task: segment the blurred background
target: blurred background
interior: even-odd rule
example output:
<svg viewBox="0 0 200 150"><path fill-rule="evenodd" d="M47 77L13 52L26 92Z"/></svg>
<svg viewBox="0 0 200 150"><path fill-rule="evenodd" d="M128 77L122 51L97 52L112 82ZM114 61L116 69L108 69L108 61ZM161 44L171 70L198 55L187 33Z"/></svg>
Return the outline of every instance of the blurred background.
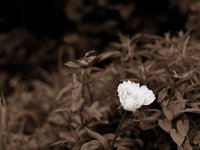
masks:
<svg viewBox="0 0 200 150"><path fill-rule="evenodd" d="M136 0L57 0L2 0L0 3L0 66L1 76L12 76L19 75L23 78L40 78L41 74L41 69L50 72L55 72L58 68L58 64L62 64L69 59L76 58L82 56L85 51L94 50L98 52L105 51L111 42L118 40L118 35L123 34L131 36L137 33L145 33L161 35L161 36L168 32L175 34L181 30L186 31L191 30L191 37L200 38L200 31L198 30L200 26L200 0L194 0ZM6 88L2 82L1 89L9 89L9 84Z"/></svg>
<svg viewBox="0 0 200 150"><path fill-rule="evenodd" d="M85 91L88 100L94 101L93 105L84 105L88 111L83 112L88 123L96 128L95 130L101 134L108 133L114 133L119 116L118 101L116 87L122 79L130 78L146 85L154 87L155 93L160 95L163 90L166 95L162 96L164 101L168 94L172 100L181 99L180 103L170 103L170 107L180 104L180 108L172 107L171 113L185 108L190 124L191 137L186 134L183 139L196 139L199 147L200 124L199 113L199 64L200 19L200 0L0 0L0 94L3 92L5 99L0 95L0 150L4 145L9 150L19 149L24 150L66 150L66 142L62 143L62 139L76 137L71 147L76 146L80 134L84 136L84 142L91 140L79 131L83 127L80 122L82 115L73 116L71 112L71 106L75 105L74 99L80 99L79 104L82 109L83 104L80 89L76 90L79 86ZM144 142L144 149L155 149L159 144L167 150L166 141L169 147L177 147L169 135L160 131L160 128L155 128L153 122L158 125L158 120L139 124L140 129L136 126L132 126L134 135L129 136L135 140L131 145L135 142L137 146ZM72 76L73 68L71 72L63 64L67 61L82 57L86 52L96 50L97 56L101 56L103 61L95 63L98 68L88 68L84 76ZM147 111L146 106L139 116L146 119L146 114L153 114L163 109L160 100L152 106L153 111ZM127 36L131 37L139 34L144 36L137 36L133 45ZM53 148L52 144L61 140L61 148ZM123 50L119 57L113 58L114 52ZM178 85L184 83L180 90L174 91L174 85ZM173 63L172 70L163 67ZM194 115L187 108L197 111L198 115ZM111 49L111 53L99 54ZM148 126L147 132L140 130ZM84 78L88 79L86 88ZM136 51L138 56L132 59ZM177 120L173 119L173 128ZM123 62L131 58L127 64ZM188 104L186 109L186 99ZM9 127L11 136L9 134Z"/></svg>

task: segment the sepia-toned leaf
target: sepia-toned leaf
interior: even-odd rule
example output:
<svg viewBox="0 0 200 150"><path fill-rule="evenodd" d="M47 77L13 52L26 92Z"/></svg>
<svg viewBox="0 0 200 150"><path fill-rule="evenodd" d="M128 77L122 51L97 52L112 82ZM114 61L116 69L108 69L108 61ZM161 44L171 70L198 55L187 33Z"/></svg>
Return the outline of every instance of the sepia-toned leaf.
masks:
<svg viewBox="0 0 200 150"><path fill-rule="evenodd" d="M95 102L90 106L86 106L85 109L89 116L89 117L97 119L99 121L101 121L104 116L109 110L109 108L105 106L101 106L99 102Z"/></svg>
<svg viewBox="0 0 200 150"><path fill-rule="evenodd" d="M73 100L72 103L71 107L71 111L74 112L80 109L82 106L84 102L84 99L81 97L76 100Z"/></svg>
<svg viewBox="0 0 200 150"><path fill-rule="evenodd" d="M105 149L108 148L108 142L107 141L103 136L96 132L91 130L90 129L85 127L85 131L86 130L88 135L89 135L100 142Z"/></svg>
<svg viewBox="0 0 200 150"><path fill-rule="evenodd" d="M184 137L177 132L176 129L171 129L170 134L174 142L179 146L181 146L184 140Z"/></svg>
<svg viewBox="0 0 200 150"><path fill-rule="evenodd" d="M174 118L174 116L171 110L170 111L167 107L163 107L163 112L167 119L170 121Z"/></svg>
<svg viewBox="0 0 200 150"><path fill-rule="evenodd" d="M182 113L180 112L183 112L185 108L186 104L186 100L177 100L172 102L171 102L168 107L168 109L172 111L174 116L176 117Z"/></svg>
<svg viewBox="0 0 200 150"><path fill-rule="evenodd" d="M76 142L76 140L73 136L72 133L68 132L61 132L59 135L61 138L67 142L74 143Z"/></svg>
<svg viewBox="0 0 200 150"><path fill-rule="evenodd" d="M72 68L80 68L80 63L77 61L68 61L68 62L64 64L66 66Z"/></svg>
<svg viewBox="0 0 200 150"><path fill-rule="evenodd" d="M93 50L85 53L85 57L90 57L90 56L95 54L95 51Z"/></svg>
<svg viewBox="0 0 200 150"><path fill-rule="evenodd" d="M193 149L191 145L187 139L183 144L183 146L184 150L193 150Z"/></svg>
<svg viewBox="0 0 200 150"><path fill-rule="evenodd" d="M78 80L76 76L77 75L73 75L73 88L71 96L72 95L71 111L74 112L80 109L82 106L84 102L84 98L82 96L82 84Z"/></svg>
<svg viewBox="0 0 200 150"><path fill-rule="evenodd" d="M119 57L120 56L120 52L116 51L107 51L109 52L105 52L97 56L98 61L102 61L106 59L111 58Z"/></svg>
<svg viewBox="0 0 200 150"><path fill-rule="evenodd" d="M91 57L87 57L86 59L89 64L95 60L96 58L96 56L89 56Z"/></svg>
<svg viewBox="0 0 200 150"><path fill-rule="evenodd" d="M5 149L7 149L7 144L10 137L10 134L8 120L8 114L6 101L4 97L3 93L1 93L0 98L0 148Z"/></svg>
<svg viewBox="0 0 200 150"><path fill-rule="evenodd" d="M110 141L114 139L115 135L114 133L107 133L102 136L108 141Z"/></svg>
<svg viewBox="0 0 200 150"><path fill-rule="evenodd" d="M185 119L184 121L180 120L178 120L176 126L177 126L177 130L180 135L184 137L186 136L189 129L189 121Z"/></svg>
<svg viewBox="0 0 200 150"><path fill-rule="evenodd" d="M51 147L53 147L59 145L63 145L68 142L65 140L60 140L56 142L52 144L51 143Z"/></svg>
<svg viewBox="0 0 200 150"><path fill-rule="evenodd" d="M176 124L176 129L172 129L170 132L170 134L175 143L179 146L181 146L185 138L185 136L186 136L189 129L189 124L188 120L183 120L185 121L179 120L178 120Z"/></svg>
<svg viewBox="0 0 200 150"><path fill-rule="evenodd" d="M130 148L134 146L135 144L135 140L130 138L125 138L121 139L117 144L117 147L120 147L118 146L122 147L126 148L124 147L129 148Z"/></svg>
<svg viewBox="0 0 200 150"><path fill-rule="evenodd" d="M81 146L80 150L102 150L102 146L100 142L97 140L92 140L90 141L85 143Z"/></svg>
<svg viewBox="0 0 200 150"><path fill-rule="evenodd" d="M200 131L197 131L195 137L193 139L193 143L196 144L200 145Z"/></svg>
<svg viewBox="0 0 200 150"><path fill-rule="evenodd" d="M170 133L170 132L172 128L172 122L170 121L166 118L162 119L161 118L158 122L159 126L165 131L169 133Z"/></svg>

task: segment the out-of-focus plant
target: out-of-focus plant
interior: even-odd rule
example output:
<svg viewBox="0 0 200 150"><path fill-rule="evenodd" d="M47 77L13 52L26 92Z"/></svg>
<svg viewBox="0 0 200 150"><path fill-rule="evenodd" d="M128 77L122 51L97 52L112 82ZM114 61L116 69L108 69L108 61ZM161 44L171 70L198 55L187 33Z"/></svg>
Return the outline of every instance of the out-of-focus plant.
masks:
<svg viewBox="0 0 200 150"><path fill-rule="evenodd" d="M90 102L88 103L92 103L91 93L90 88L90 81L89 76L91 72L92 71L90 67L89 67L94 60L95 60L96 56L94 56L94 51L89 51L91 52L87 52L83 58L79 60L70 61L64 64L71 69L75 69L76 73L73 73L73 85L72 96L72 100L71 111L74 112L79 110L82 109L82 106L84 102L87 103L86 100L87 98ZM77 77L78 76L80 77Z"/></svg>
<svg viewBox="0 0 200 150"><path fill-rule="evenodd" d="M10 135L9 130L8 118L8 114L7 105L5 99L3 95L3 94L2 92L0 99L0 148L6 150L7 150L9 142Z"/></svg>
<svg viewBox="0 0 200 150"><path fill-rule="evenodd" d="M79 60L69 61L65 64L72 73L73 75L73 79L71 95L71 106L69 110L70 115L69 118L68 131L60 134L62 141L55 142L52 146L66 143L66 147L72 149L80 149L84 150L92 146L94 147L107 149L108 145L107 140L103 136L96 132L91 129L100 123L108 123L107 119L107 114L109 111L109 106L101 106L99 101L93 101L91 93L90 85L94 83L92 83L91 72L96 69L91 66L95 59L94 50L86 53L84 57ZM87 140L87 136L89 136L95 140L89 141Z"/></svg>
<svg viewBox="0 0 200 150"><path fill-rule="evenodd" d="M175 7L179 9L179 12L183 14L187 14L186 20L185 27L187 30L191 30L192 32L191 31L191 36L192 36L198 39L200 38L200 33L199 31L200 23L199 19L200 15L200 9L199 11L200 6L200 2L197 0L190 0L192 1L182 0L183 1L177 0L175 1L171 0L170 3L171 7L174 8L175 8Z"/></svg>
<svg viewBox="0 0 200 150"><path fill-rule="evenodd" d="M155 134L162 134L161 143L158 143L157 148L165 148L162 144L167 145L166 149L176 147L175 145L170 145L169 135L172 141L177 144L178 149L186 149L197 148L197 134L191 132L190 128L196 128L196 124L191 126L194 122L188 118L199 113L198 95L192 96L191 92L199 85L199 58L196 56L199 55L198 44L193 39L190 43L188 33L179 32L176 36L172 36L168 33L163 37L139 34L127 39L129 46L125 46L125 54L128 54L130 48L133 55L129 55L129 59L123 59L123 44L115 44L113 50L108 52L103 53L99 56L100 60L109 59L113 59L112 63L108 67L114 71L119 77L119 79L128 79L146 84L154 90L158 95L158 99L157 101L162 110L157 105L153 105L155 108L149 111L153 111L149 114L147 110L143 109L144 112L139 111L134 115L134 119L128 119L127 123L121 133L134 130L131 126L134 122L138 122L139 129L148 130L159 127L168 133L166 135L157 129ZM188 94L188 87L193 87L191 91ZM163 141L167 139L167 143ZM151 146L147 144L145 147ZM145 118L145 113L147 113Z"/></svg>
<svg viewBox="0 0 200 150"><path fill-rule="evenodd" d="M64 76L62 75L49 76L44 73L44 77L48 83L39 82L38 80L30 80L26 82L17 77L12 79L9 83L14 90L14 94L8 97L12 131L11 142L8 146L9 150L15 147L23 149L46 149L53 142L51 149L86 149L90 150L99 149L112 149L112 142L114 141L114 149L124 150L135 149L161 149L165 150L174 149L191 149L198 150L200 142L199 137L200 130L199 125L200 106L199 101L200 83L199 42L190 37L188 33L179 32L176 36L166 33L163 37L159 36L144 34L137 34L132 37L124 36L120 36L120 41L110 45L109 51L105 51L97 55L92 51L85 54L83 58L66 62L67 72ZM122 117L124 111L117 106L122 106L117 95L117 86L122 82L127 80L147 86L143 90L151 89L157 98L154 103L138 108L136 112L127 112L127 116L124 120L116 137L115 133ZM133 108L127 102L124 108ZM134 96L138 94L131 91ZM23 143L20 146L19 142ZM126 93L127 95L132 93Z"/></svg>

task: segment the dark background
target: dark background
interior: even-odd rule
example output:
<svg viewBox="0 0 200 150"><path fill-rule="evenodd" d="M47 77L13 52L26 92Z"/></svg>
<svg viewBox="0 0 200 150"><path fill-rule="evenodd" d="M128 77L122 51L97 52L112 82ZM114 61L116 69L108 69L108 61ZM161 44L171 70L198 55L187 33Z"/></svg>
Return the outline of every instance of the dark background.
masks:
<svg viewBox="0 0 200 150"><path fill-rule="evenodd" d="M137 33L144 33L155 34L163 36L167 32L174 34L181 30L186 31L192 27L193 31L195 37L199 38L198 28L199 26L199 2L196 0L189 1L171 0L118 0L61 0L5 0L0 2L0 70L13 74L20 73L33 76L39 67L48 71L56 71L58 60L61 52L61 63L65 63L68 59L77 58L83 55L85 51L93 50L100 52L106 50L110 43L118 40L118 34L123 34L131 36Z"/></svg>
<svg viewBox="0 0 200 150"><path fill-rule="evenodd" d="M23 28L28 30L40 36L49 36L54 38L58 38L67 32L76 32L81 25L86 23L90 24L99 25L103 24L106 20L114 20L118 22L117 25L116 30L123 32L127 34L131 34L142 31L153 32L160 34L167 31L178 31L184 29L184 25L186 21L187 15L186 13L181 13L177 6L172 6L171 1L167 0L160 1L158 0L138 0L130 1L132 0L119 1L121 0L116 1L112 0L104 1L96 0L98 1L82 0L70 0L66 1L62 0L28 0L30 1L22 0L10 0L6 1L0 1L0 19L1 17L0 26L1 24L0 32L7 32L16 28ZM127 16L121 15L127 11Z"/></svg>

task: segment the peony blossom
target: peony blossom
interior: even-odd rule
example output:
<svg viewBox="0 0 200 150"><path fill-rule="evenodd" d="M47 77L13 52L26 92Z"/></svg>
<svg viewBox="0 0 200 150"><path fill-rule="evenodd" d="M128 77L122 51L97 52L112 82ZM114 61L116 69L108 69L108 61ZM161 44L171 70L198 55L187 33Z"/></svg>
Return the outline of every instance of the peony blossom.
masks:
<svg viewBox="0 0 200 150"><path fill-rule="evenodd" d="M143 91L144 95L144 101L143 105L149 105L155 100L155 96L152 90L150 90L145 86L141 86L141 90Z"/></svg>
<svg viewBox="0 0 200 150"><path fill-rule="evenodd" d="M145 86L141 86L141 88L139 83L135 83L130 81L124 81L123 83L119 84L118 89L117 88L119 98L122 108L128 111L135 111L143 105L148 105L152 103L155 99L155 97L154 93Z"/></svg>

